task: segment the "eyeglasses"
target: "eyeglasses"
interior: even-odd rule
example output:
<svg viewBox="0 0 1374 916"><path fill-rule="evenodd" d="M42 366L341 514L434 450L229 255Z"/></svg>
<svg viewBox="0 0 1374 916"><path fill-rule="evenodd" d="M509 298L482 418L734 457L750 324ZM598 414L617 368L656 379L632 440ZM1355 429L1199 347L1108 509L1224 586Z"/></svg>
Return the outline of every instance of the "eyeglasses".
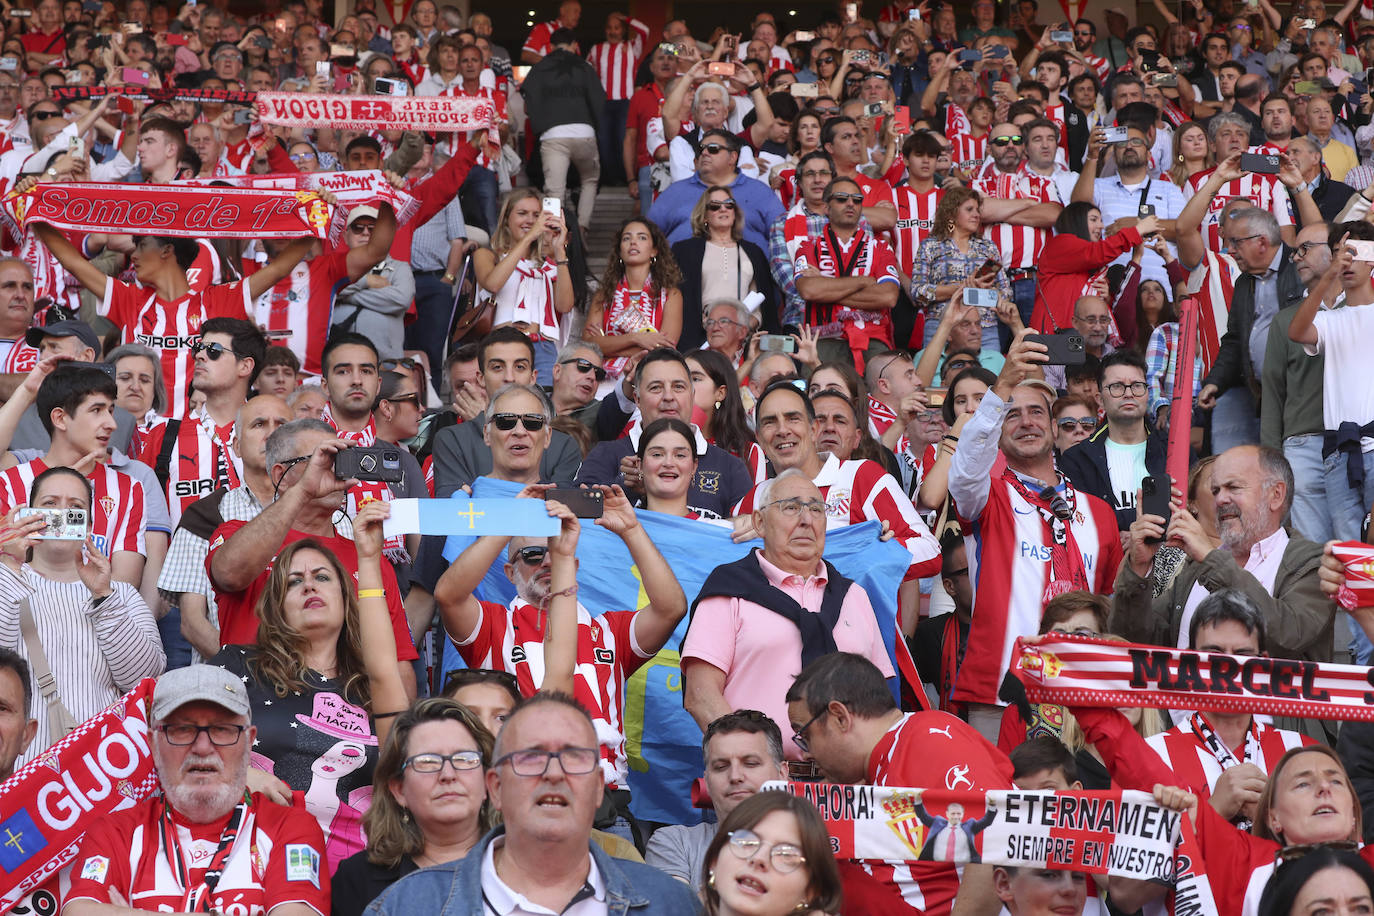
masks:
<svg viewBox="0 0 1374 916"><path fill-rule="evenodd" d="M833 177L833 173L828 169L824 170L807 170L800 173L799 176L802 180L814 178L824 178L828 179Z"/></svg>
<svg viewBox="0 0 1374 916"><path fill-rule="evenodd" d="M989 142L994 146L999 147L1004 147L1008 145L1014 144L1018 145L1022 143L1022 137L1019 135L1012 135L1010 136L1000 136L992 138Z"/></svg>
<svg viewBox="0 0 1374 916"><path fill-rule="evenodd" d="M943 374L947 375L981 364L973 360L953 360L946 363Z"/></svg>
<svg viewBox="0 0 1374 916"><path fill-rule="evenodd" d="M237 353L231 349L217 342L206 343L202 341L198 341L191 346L193 354L198 355L204 352L210 361L216 361L222 356L226 354L232 355L237 359L239 358Z"/></svg>
<svg viewBox="0 0 1374 916"><path fill-rule="evenodd" d="M1353 841L1332 841L1334 842L1307 844L1297 844L1283 847L1275 851L1275 863L1282 863L1290 862L1301 858L1310 853L1323 849L1335 851L1353 852L1359 848L1359 844Z"/></svg>
<svg viewBox="0 0 1374 916"><path fill-rule="evenodd" d="M1112 320L1110 316L1074 316L1075 321L1091 326L1109 326Z"/></svg>
<svg viewBox="0 0 1374 916"><path fill-rule="evenodd" d="M1137 138L1129 138L1121 144L1128 147L1133 147L1146 148L1148 145L1144 139L1136 137Z"/></svg>
<svg viewBox="0 0 1374 916"><path fill-rule="evenodd" d="M774 869L780 873L791 873L805 863L806 859L800 848L791 844L779 843L768 847L768 855ZM732 853L742 860L752 860L765 848L761 838L748 829L737 829L728 834L729 840L728 844Z"/></svg>
<svg viewBox="0 0 1374 916"><path fill-rule="evenodd" d="M380 362L380 368L384 371L393 371L397 369L402 369L408 371L412 371L420 367L421 364L415 359L408 357L396 358L385 359Z"/></svg>
<svg viewBox="0 0 1374 916"><path fill-rule="evenodd" d="M1302 242L1296 246L1294 253L1294 257L1299 259L1304 258L1315 248L1319 248L1326 247L1326 243L1317 241Z"/></svg>
<svg viewBox="0 0 1374 916"><path fill-rule="evenodd" d="M1263 237L1259 234L1227 240L1224 244L1225 249L1229 251L1235 251L1244 242Z"/></svg>
<svg viewBox="0 0 1374 916"><path fill-rule="evenodd" d="M764 508L776 507L783 516L789 518L796 518L804 508L813 518L823 518L826 513L825 504L819 500L803 501L799 496L791 498L779 499L765 505Z"/></svg>
<svg viewBox="0 0 1374 916"><path fill-rule="evenodd" d="M914 418L916 421L924 423L931 422L941 417L940 411L924 409L915 411Z"/></svg>
<svg viewBox="0 0 1374 916"><path fill-rule="evenodd" d="M433 753L417 754L405 760L402 766L402 770L410 769L417 773L428 774L435 774L441 771L445 762L450 763L455 771L473 770L481 766L482 761L480 751L464 750L448 755Z"/></svg>
<svg viewBox="0 0 1374 916"><path fill-rule="evenodd" d="M727 328L734 326L742 328L746 326L728 317L720 318L707 319L703 321L703 325L706 330L710 330L717 327Z"/></svg>
<svg viewBox="0 0 1374 916"><path fill-rule="evenodd" d="M793 740L797 747L804 752L810 753L809 744L804 734L820 719L829 713L829 706L827 705L800 728L794 731L793 736Z"/></svg>
<svg viewBox="0 0 1374 916"><path fill-rule="evenodd" d="M221 747L231 746L238 742L247 726L227 724L200 726L189 724L160 725L156 730L161 731L168 744L175 746L188 746L194 744L203 731L213 745Z"/></svg>
<svg viewBox="0 0 1374 916"><path fill-rule="evenodd" d="M535 432L542 430L546 423L546 418L541 414L528 414L498 413L492 416L491 420L498 430L505 431L513 430L518 422L522 424L526 431Z"/></svg>
<svg viewBox="0 0 1374 916"><path fill-rule="evenodd" d="M812 110L819 114L827 117L837 115L841 112L839 106L828 106L824 107L814 106Z"/></svg>
<svg viewBox="0 0 1374 916"><path fill-rule="evenodd" d="M708 153L714 155L724 152L735 152L734 148L723 144L715 143L704 144L701 148L701 153Z"/></svg>
<svg viewBox="0 0 1374 916"><path fill-rule="evenodd" d="M1103 386L1102 390L1113 397L1122 397L1126 395L1128 391L1132 396L1141 396L1147 393L1148 389L1147 384L1142 381L1135 381L1130 383L1118 382L1114 382Z"/></svg>
<svg viewBox="0 0 1374 916"><path fill-rule="evenodd" d="M721 201L711 201L706 204L706 209L713 212L723 210L721 209L736 210L736 203L733 199Z"/></svg>
<svg viewBox="0 0 1374 916"><path fill-rule="evenodd" d="M508 762L516 775L531 777L543 776L551 760L557 758L565 775L582 775L590 773L599 766L599 753L597 748L577 747L568 747L558 751L547 751L539 749L529 749L514 751L494 761L493 768Z"/></svg>
<svg viewBox="0 0 1374 916"><path fill-rule="evenodd" d="M1076 426L1086 432L1091 432L1096 428L1097 424L1096 418L1085 417L1079 418L1065 417L1057 421L1059 428L1064 431L1072 431Z"/></svg>
<svg viewBox="0 0 1374 916"><path fill-rule="evenodd" d="M372 223L364 223L360 221L348 226L348 231L359 234L372 232L376 225Z"/></svg>
<svg viewBox="0 0 1374 916"><path fill-rule="evenodd" d="M829 56L818 56L815 62L818 64L836 64L836 58Z"/></svg>
<svg viewBox="0 0 1374 916"><path fill-rule="evenodd" d="M36 111L30 116L37 121L64 117L60 111L44 111Z"/></svg>
<svg viewBox="0 0 1374 916"><path fill-rule="evenodd" d="M290 155L289 158L291 161L296 163L307 160L314 160L318 158L312 153L299 153Z"/></svg>
<svg viewBox="0 0 1374 916"><path fill-rule="evenodd" d="M602 367L596 365L589 360L582 358L566 359L559 363L559 365L575 364L577 369L581 374L594 373L598 381L604 381L607 376L606 370Z"/></svg>
<svg viewBox="0 0 1374 916"><path fill-rule="evenodd" d="M548 546L534 545L518 549L516 555L522 563L532 566L536 566L542 563L548 552Z"/></svg>
<svg viewBox="0 0 1374 916"><path fill-rule="evenodd" d="M422 408L419 394L414 392L409 394L397 397L383 398L382 400L392 403L405 403L409 404L418 410Z"/></svg>
<svg viewBox="0 0 1374 916"><path fill-rule="evenodd" d="M826 201L834 201L856 203L862 203L864 198L862 194L854 193L837 192L830 194Z"/></svg>

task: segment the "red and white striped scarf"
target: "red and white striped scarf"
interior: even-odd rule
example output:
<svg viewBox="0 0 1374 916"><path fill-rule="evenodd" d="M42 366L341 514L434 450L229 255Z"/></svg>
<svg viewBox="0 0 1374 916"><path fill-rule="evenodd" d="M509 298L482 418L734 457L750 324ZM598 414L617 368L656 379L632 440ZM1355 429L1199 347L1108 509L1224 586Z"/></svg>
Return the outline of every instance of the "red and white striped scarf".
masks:
<svg viewBox="0 0 1374 916"><path fill-rule="evenodd" d="M637 295L632 294L625 279L619 282L604 313L602 331L608 335L621 335L634 333L644 330L661 330L667 296L665 290L659 290L656 297L653 292L653 280L650 274ZM612 378L619 377L628 361L628 357L617 357L607 361L605 366L608 376Z"/></svg>

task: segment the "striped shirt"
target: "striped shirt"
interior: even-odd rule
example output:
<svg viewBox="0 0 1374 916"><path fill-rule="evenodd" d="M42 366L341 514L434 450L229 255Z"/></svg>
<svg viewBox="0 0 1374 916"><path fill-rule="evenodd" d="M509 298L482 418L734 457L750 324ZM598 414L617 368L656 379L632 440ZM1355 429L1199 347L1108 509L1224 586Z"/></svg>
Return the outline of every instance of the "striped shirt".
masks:
<svg viewBox="0 0 1374 916"><path fill-rule="evenodd" d="M219 429L202 406L180 422L176 432L177 441L171 450L167 467L167 497L173 525L179 523L182 512L194 502L222 486L235 487L240 483L241 461L233 450L233 421ZM146 432L139 459L156 471L169 423L165 420L152 425Z"/></svg>
<svg viewBox="0 0 1374 916"><path fill-rule="evenodd" d="M111 580L112 593L97 606L92 606L90 590L80 581L58 582L43 577L26 564L18 575L11 568L0 563L0 644L29 660L30 652L21 632L19 602L28 597L38 636L63 704L78 722L93 717L146 677L157 676L165 669L166 660L154 616L133 585ZM19 767L45 751L54 741L35 675L32 671L34 702L32 712L39 724L36 738L16 762Z"/></svg>
<svg viewBox="0 0 1374 916"><path fill-rule="evenodd" d="M891 201L897 209L897 220L894 228L888 235L899 268L905 276L910 277L914 271L916 255L922 240L929 236L934 226L934 214L940 200L944 194L944 188L934 187L924 192L917 192L905 184L892 189Z"/></svg>
<svg viewBox="0 0 1374 916"><path fill-rule="evenodd" d="M649 26L636 19L629 19L626 23L627 30L626 40L614 43L607 41L594 44L586 58L596 71L602 83L608 101L628 101L634 93L634 81L636 65L641 57L649 35Z"/></svg>
<svg viewBox="0 0 1374 916"><path fill-rule="evenodd" d="M1213 252L1222 253L1225 249L1218 220L1222 210L1231 199L1238 198L1249 200L1253 205L1274 215L1280 227L1292 226L1294 222L1288 189L1280 183L1277 176L1253 173L1247 173L1223 184L1209 202L1201 227L1206 245ZM1187 180L1188 197L1197 194L1214 172L1214 168L1198 172Z"/></svg>
<svg viewBox="0 0 1374 916"><path fill-rule="evenodd" d="M1225 770L1240 763L1250 763L1268 775L1281 757L1290 749L1315 744L1314 740L1300 733L1277 728L1254 720L1247 731L1245 745L1238 752L1226 747L1220 759L1208 745L1204 724L1202 732L1189 721L1183 724L1145 739L1178 778L1177 784L1197 794L1200 802L1206 802Z"/></svg>
<svg viewBox="0 0 1374 916"><path fill-rule="evenodd" d="M1003 173L989 160L970 186L984 196L1005 199L1029 199L1044 203L1063 204L1056 186L1051 179L1026 170L1024 162L1016 172ZM993 222L984 224L984 235L998 247L1004 269L1013 270L1034 267L1041 251L1050 235L1050 229L1006 223Z"/></svg>

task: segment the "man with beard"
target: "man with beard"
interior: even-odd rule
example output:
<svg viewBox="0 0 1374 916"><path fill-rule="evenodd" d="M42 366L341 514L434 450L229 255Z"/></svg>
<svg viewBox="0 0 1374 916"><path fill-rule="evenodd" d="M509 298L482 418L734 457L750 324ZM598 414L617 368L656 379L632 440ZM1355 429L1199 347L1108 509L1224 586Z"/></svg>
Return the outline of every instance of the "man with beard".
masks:
<svg viewBox="0 0 1374 916"><path fill-rule="evenodd" d="M109 817L98 819L84 837L66 902L69 914L99 916L136 909L155 911L229 910L281 916L311 916L330 912L329 882L324 860L324 838L315 820L301 808L278 805L247 791L246 774L255 737L246 690L240 680L219 667L195 665L170 671L158 678L151 707L152 753L163 794Z"/></svg>
<svg viewBox="0 0 1374 916"><path fill-rule="evenodd" d="M1170 520L1143 513L1131 526L1126 558L1116 579L1109 630L1132 642L1187 648L1191 622L1199 604L1209 593L1228 588L1240 589L1256 604L1264 618L1269 650L1277 658L1322 661L1331 660L1336 606L1322 593L1317 573L1324 547L1282 527L1293 500L1294 482L1291 468L1281 452L1265 446L1242 445L1223 452L1213 464L1212 484L1220 546L1214 545L1196 518L1176 504ZM1183 548L1186 558L1169 587L1155 599L1151 570L1156 552L1163 538Z"/></svg>

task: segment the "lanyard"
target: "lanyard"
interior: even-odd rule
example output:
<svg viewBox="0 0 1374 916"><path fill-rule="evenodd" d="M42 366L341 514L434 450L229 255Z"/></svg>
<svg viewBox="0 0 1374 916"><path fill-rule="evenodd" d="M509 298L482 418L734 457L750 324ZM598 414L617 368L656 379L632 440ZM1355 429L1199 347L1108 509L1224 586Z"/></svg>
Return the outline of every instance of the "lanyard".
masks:
<svg viewBox="0 0 1374 916"><path fill-rule="evenodd" d="M188 912L211 912L210 899L223 874L226 862L243 824L251 800L246 790L243 799L235 808L222 833L219 844L208 865L200 887L192 890L189 871L177 837L177 829L171 818L165 797L159 827L163 847L171 860L179 884L188 894Z"/></svg>
<svg viewBox="0 0 1374 916"><path fill-rule="evenodd" d="M831 227L827 225L826 234L834 259L838 277L847 277L851 276L863 252L864 247L860 231L856 231L852 242L854 246L853 254L847 264L844 260L842 248Z"/></svg>

